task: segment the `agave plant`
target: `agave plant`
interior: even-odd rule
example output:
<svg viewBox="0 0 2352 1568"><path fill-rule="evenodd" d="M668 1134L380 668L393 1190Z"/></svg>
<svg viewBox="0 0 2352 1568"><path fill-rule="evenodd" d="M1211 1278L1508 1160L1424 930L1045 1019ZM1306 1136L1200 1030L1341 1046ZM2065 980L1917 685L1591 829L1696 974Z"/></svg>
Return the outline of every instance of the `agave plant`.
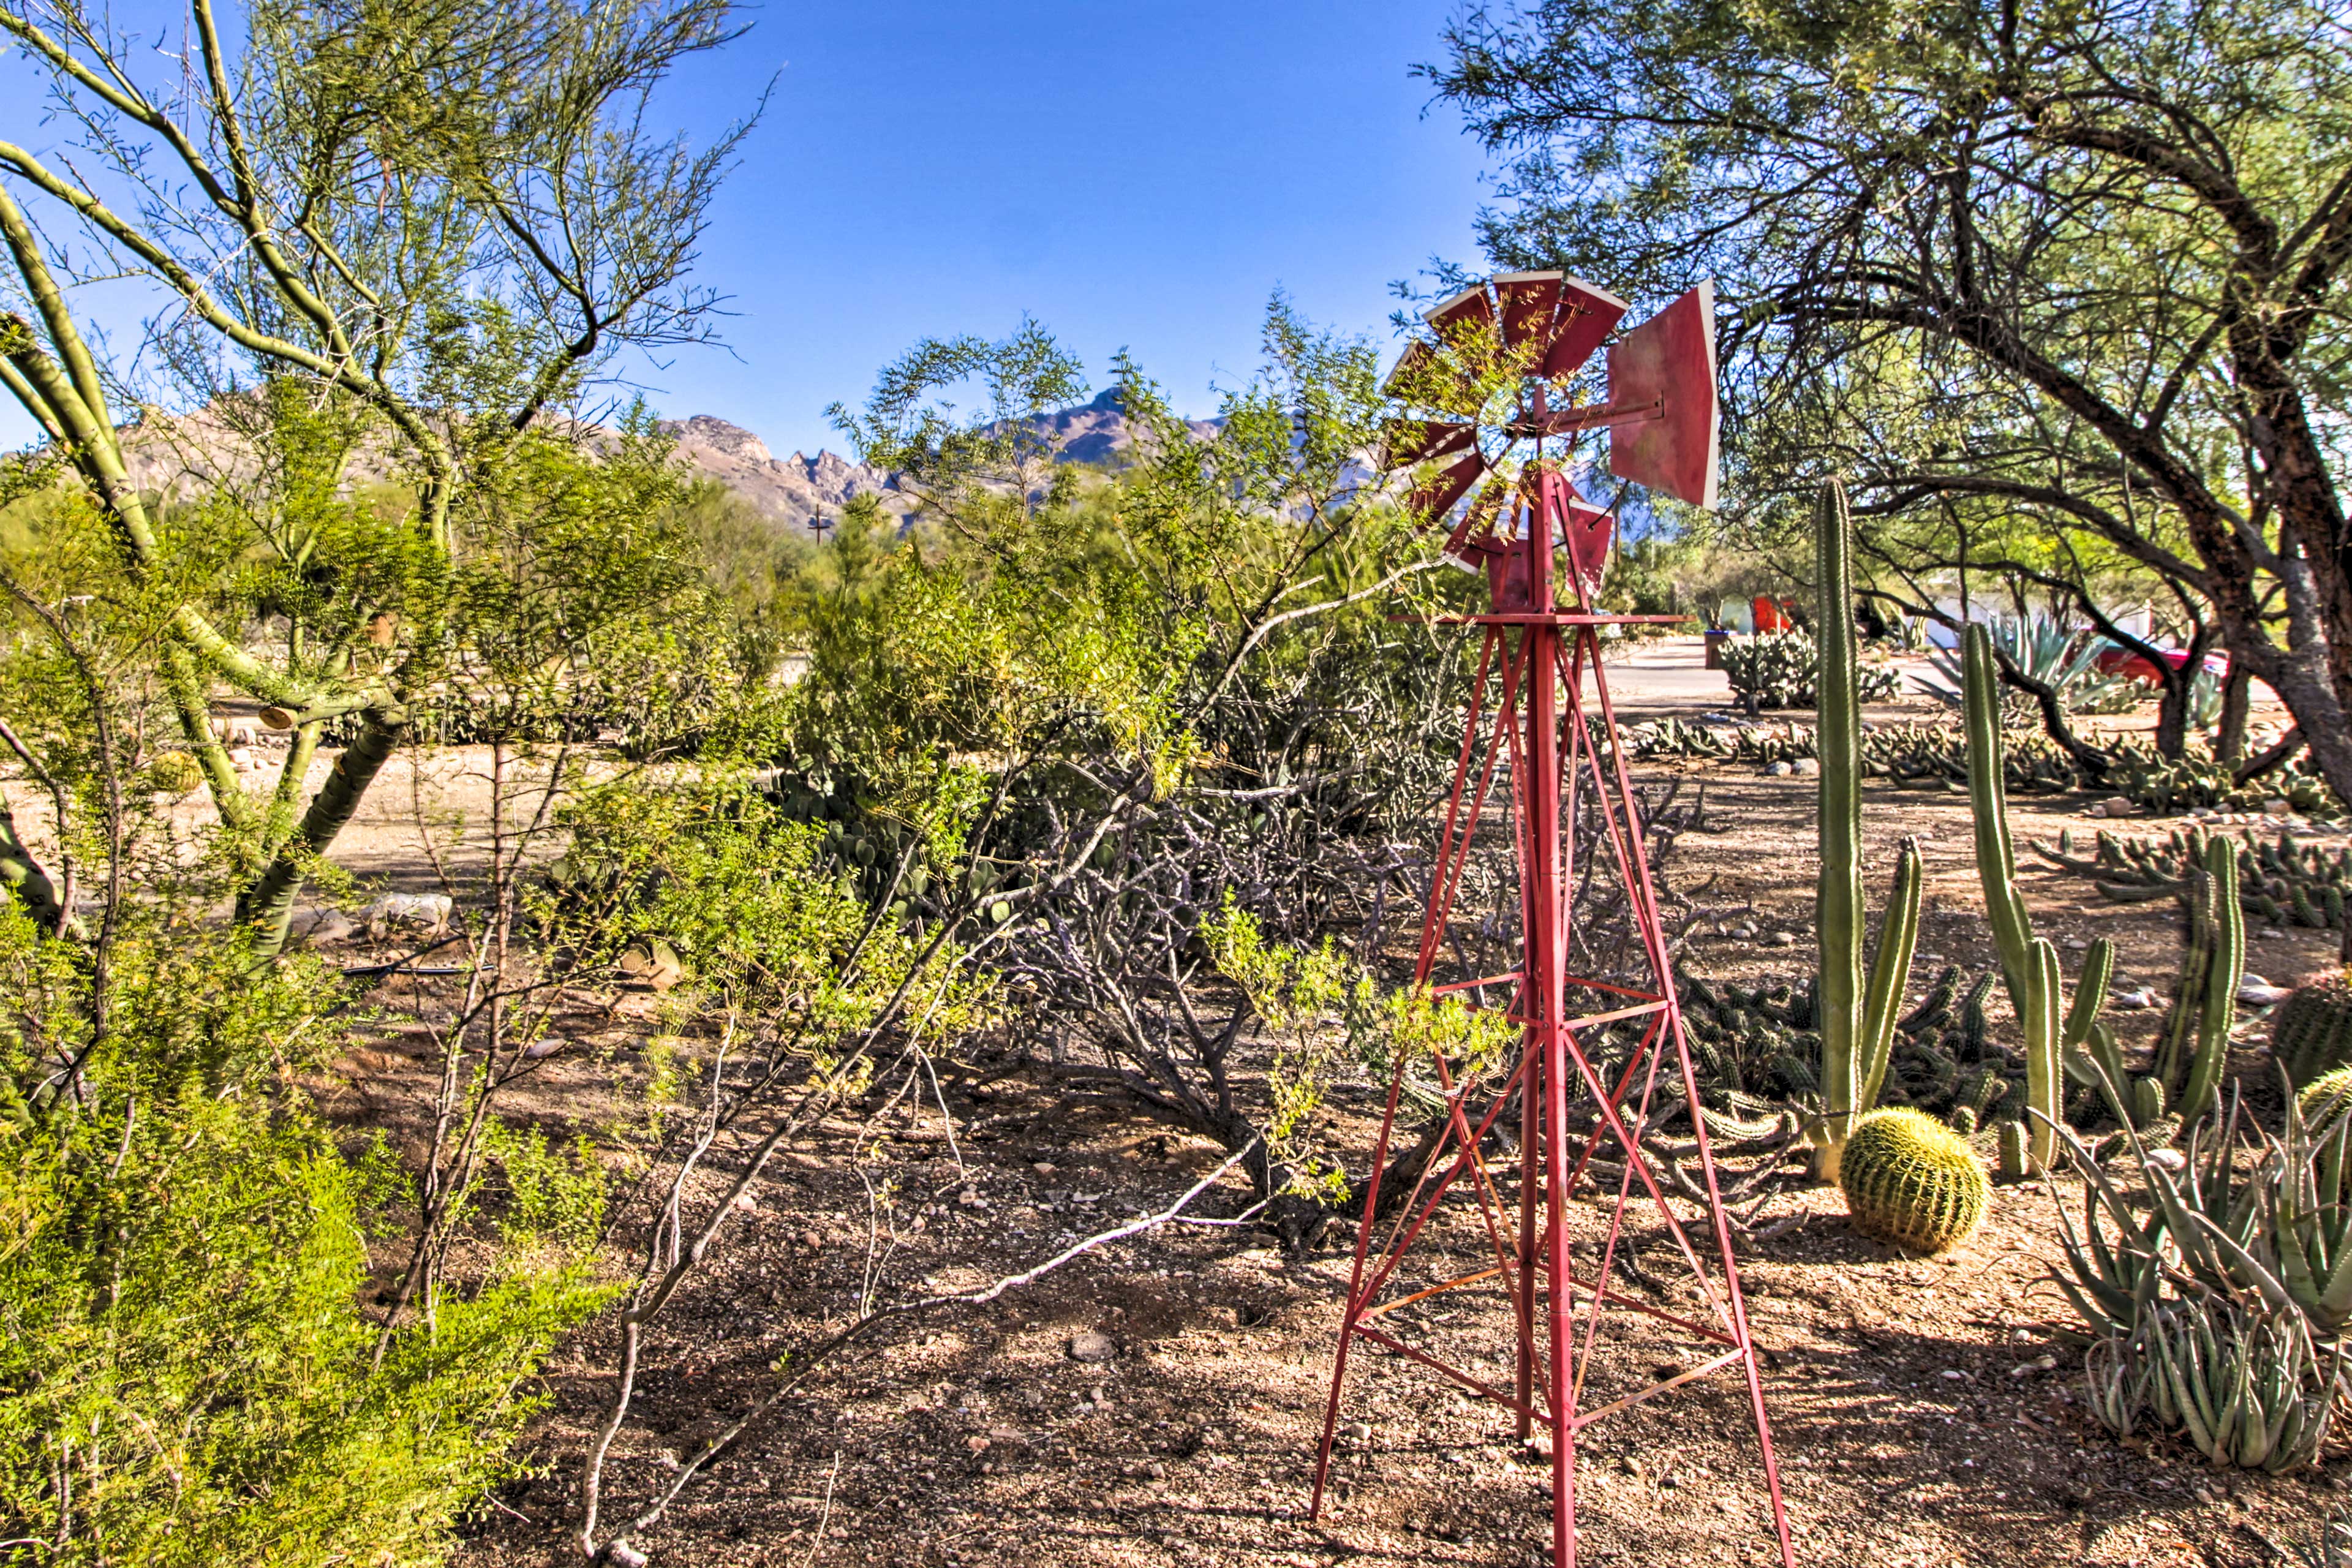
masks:
<svg viewBox="0 0 2352 1568"><path fill-rule="evenodd" d="M2047 685L2058 693L2062 706L2071 713L2112 713L2128 711L2141 697L2137 684L2126 676L2101 673L2096 665L2101 645L2042 615L2023 617L1997 616L1985 623L1997 649L2028 678ZM1956 709L1961 707L1963 679L1959 652L1956 649L1933 651L1929 661L1943 679L1919 679L1918 689Z"/></svg>

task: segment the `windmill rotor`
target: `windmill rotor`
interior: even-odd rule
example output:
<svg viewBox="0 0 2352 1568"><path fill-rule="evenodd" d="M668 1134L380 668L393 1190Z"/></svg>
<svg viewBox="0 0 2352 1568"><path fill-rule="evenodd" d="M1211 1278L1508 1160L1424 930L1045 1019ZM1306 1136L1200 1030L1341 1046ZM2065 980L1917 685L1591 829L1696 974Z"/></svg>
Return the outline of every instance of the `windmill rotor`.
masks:
<svg viewBox="0 0 2352 1568"><path fill-rule="evenodd" d="M1631 308L1624 300L1561 271L1506 273L1465 289L1424 313L1431 334L1410 343L1382 388L1408 409L1387 426L1383 452L1390 468L1414 471L1407 509L1433 525L1449 525L1445 553L1465 569L1479 570L1502 540L1542 518L1568 547L1579 578L1596 587L1613 520L1576 494L1563 463L1583 433L1609 428L1612 472L1692 504L1711 509L1717 500L1717 430L1711 285L1704 282L1609 345L1600 400L1578 401L1586 366Z"/></svg>

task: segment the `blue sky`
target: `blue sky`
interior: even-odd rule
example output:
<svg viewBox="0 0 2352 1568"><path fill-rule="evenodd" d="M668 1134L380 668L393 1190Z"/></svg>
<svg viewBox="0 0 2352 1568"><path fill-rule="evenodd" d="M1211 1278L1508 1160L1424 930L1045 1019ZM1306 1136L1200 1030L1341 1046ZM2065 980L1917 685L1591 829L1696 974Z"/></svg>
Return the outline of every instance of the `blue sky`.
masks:
<svg viewBox="0 0 2352 1568"><path fill-rule="evenodd" d="M1447 110L1423 112L1429 92L1408 68L1434 55L1445 0L1144 0L953 5L929 0L766 5L749 37L695 68L664 106L688 132L707 132L748 104L772 72L777 90L719 205L698 276L733 299L729 353L691 350L667 365L636 366L654 405L665 415L715 414L753 429L778 453L841 442L824 426L826 403L860 400L881 365L924 335L1004 334L1030 311L1082 357L1099 387L1114 351L1128 346L1189 412L1209 412L1215 384L1243 379L1255 363L1258 319L1276 286L1315 321L1389 339L1390 282L1416 274L1433 255L1468 258L1484 160ZM0 413L0 442L28 440L31 427L13 406Z"/></svg>

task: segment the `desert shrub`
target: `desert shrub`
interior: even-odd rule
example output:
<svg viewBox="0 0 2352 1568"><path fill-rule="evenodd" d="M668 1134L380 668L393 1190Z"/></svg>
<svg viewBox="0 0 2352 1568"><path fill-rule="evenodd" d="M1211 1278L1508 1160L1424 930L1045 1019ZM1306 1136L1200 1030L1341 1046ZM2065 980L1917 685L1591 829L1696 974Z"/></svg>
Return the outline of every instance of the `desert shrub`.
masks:
<svg viewBox="0 0 2352 1568"><path fill-rule="evenodd" d="M1768 633L1727 639L1721 652L1722 665L1733 691L1748 711L1813 706L1817 650L1812 638L1803 632ZM1859 700L1868 702L1889 701L1899 694L1900 678L1888 667L1864 665L1858 670Z"/></svg>
<svg viewBox="0 0 2352 1568"><path fill-rule="evenodd" d="M525 1384L551 1342L602 1299L578 1239L591 1228L602 1184L575 1163L527 1148L504 1163L514 1249L429 1315L386 1337L366 1310L371 1231L402 1184L391 1162L372 1144L347 1154L285 1086L285 1074L312 1066L341 987L308 960L251 969L229 942L153 923L113 942L104 993L89 990L73 955L12 910L0 910L0 981L17 1003L5 1048L9 1114L0 1134L0 1534L53 1543L48 1562L290 1564L439 1561L455 1523L515 1467L510 1440L536 1405Z"/></svg>

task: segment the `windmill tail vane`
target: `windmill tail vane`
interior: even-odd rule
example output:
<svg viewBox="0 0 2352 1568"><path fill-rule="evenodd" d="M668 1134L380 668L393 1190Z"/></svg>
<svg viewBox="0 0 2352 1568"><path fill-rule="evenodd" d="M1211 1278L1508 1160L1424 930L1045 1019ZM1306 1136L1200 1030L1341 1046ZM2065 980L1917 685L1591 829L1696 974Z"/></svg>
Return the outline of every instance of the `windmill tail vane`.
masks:
<svg viewBox="0 0 2352 1568"><path fill-rule="evenodd" d="M1451 795L1442 818L1414 977L1433 996L1499 1005L1520 1032L1517 1058L1489 1076L1426 1052L1440 1093L1440 1133L1404 1194L1384 1189L1408 1062L1398 1053L1361 1211L1315 1471L1311 1512L1324 1511L1351 1354L1362 1349L1417 1366L1510 1412L1518 1438L1549 1436L1554 1568L1577 1563L1576 1444L1588 1428L1674 1392L1705 1405L1710 1418L1752 1431L1764 1502L1726 1525L1769 1542L1784 1568L1795 1568L1760 1373L1674 979L1673 962L1600 652L1602 628L1683 617L1609 616L1593 608L1613 521L1576 491L1559 447L1605 428L1613 475L1699 507L1716 504L1718 428L1710 286L1702 284L1611 342L1627 304L1562 272L1517 272L1465 291L1427 313L1434 337L1411 345L1386 386L1414 410L1391 425L1387 457L1427 474L1408 504L1447 533L1445 554L1487 579L1488 611L1456 618L1482 637ZM1483 826L1506 833L1519 872L1517 965L1498 973L1442 975L1455 901ZM1639 951L1632 973L1575 973L1580 881L1614 886ZM1444 1352L1438 1334L1480 1295L1509 1363L1507 1376ZM1685 1117L1696 1149L1698 1202L1660 1178L1643 1136ZM1619 1288L1635 1250L1669 1260L1683 1298L1667 1306ZM1605 396L1591 403L1553 401L1605 342ZM1479 1265L1463 1273L1451 1253L1469 1246Z"/></svg>

